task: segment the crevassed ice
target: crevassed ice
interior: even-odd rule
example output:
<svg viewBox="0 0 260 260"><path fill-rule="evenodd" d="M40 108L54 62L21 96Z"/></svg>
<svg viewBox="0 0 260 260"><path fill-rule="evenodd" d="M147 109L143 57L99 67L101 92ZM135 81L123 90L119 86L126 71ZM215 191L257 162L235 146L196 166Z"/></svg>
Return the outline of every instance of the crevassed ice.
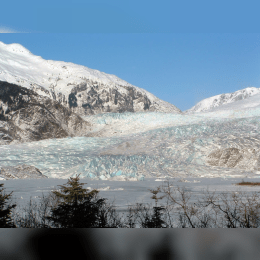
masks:
<svg viewBox="0 0 260 260"><path fill-rule="evenodd" d="M120 114L105 114L92 117L92 123L101 124L112 124L117 128L116 119L120 125L129 124L125 127L132 130L132 134L118 137L80 137L44 140L35 142L5 146L0 146L0 166L14 166L20 164L32 165L38 168L41 172L49 177L67 178L81 172L81 177L108 179L124 176L141 179L145 176L192 176L196 177L201 176L242 174L244 171L237 169L226 169L219 167L210 167L205 163L206 157L211 151L220 147L225 148L231 147L244 148L255 148L258 154L260 146L259 132L260 128L260 117L238 118L233 119L221 118L206 119L191 116L185 117L178 115L159 113L152 113L148 114L142 113L124 113ZM151 126L151 121L155 125L154 129L136 133L132 128L137 122L146 125Z"/></svg>
<svg viewBox="0 0 260 260"><path fill-rule="evenodd" d="M101 114L82 117L86 120L92 123L94 127L93 132L103 131L103 135L108 136L115 136L129 135L135 133L145 132L151 130L168 127L195 124L209 122L209 121L216 122L223 121L228 119L220 117L210 117L210 115L204 115L200 116L196 114L197 115L187 115L166 113L154 112L143 112L133 113L128 112L124 113L113 113Z"/></svg>

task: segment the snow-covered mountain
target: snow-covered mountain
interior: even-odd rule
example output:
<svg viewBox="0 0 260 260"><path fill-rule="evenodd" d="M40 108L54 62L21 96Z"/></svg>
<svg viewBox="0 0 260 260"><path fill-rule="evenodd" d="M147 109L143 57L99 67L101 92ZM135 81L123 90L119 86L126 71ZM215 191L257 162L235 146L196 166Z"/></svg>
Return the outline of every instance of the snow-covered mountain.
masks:
<svg viewBox="0 0 260 260"><path fill-rule="evenodd" d="M220 107L226 104L230 104L236 102L240 100L247 99L250 97L260 93L260 88L250 87L230 93L222 94L207 98L201 101L191 108L185 111L184 113L192 113L203 112L211 110L215 108Z"/></svg>
<svg viewBox="0 0 260 260"><path fill-rule="evenodd" d="M258 93L247 98L230 103L227 103L214 108L208 109L210 110L194 113L196 112L190 113L186 112L185 115L193 115L197 117L212 118L245 118L249 117L260 116L260 93Z"/></svg>
<svg viewBox="0 0 260 260"><path fill-rule="evenodd" d="M181 113L180 109L169 103L161 100L145 90L132 85L114 75L112 75L82 66L67 62L60 61L44 60L42 57L34 55L20 44L5 44L0 41L0 80L19 85L26 88L33 90L39 94L53 99L70 108L81 116L85 115L102 113L107 112L127 112L152 111L176 113Z"/></svg>

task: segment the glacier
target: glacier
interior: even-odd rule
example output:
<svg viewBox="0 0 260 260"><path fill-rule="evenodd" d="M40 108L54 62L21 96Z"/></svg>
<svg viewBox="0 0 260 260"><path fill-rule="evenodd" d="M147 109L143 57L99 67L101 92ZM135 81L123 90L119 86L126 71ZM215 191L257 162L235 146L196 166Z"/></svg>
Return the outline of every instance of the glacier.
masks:
<svg viewBox="0 0 260 260"><path fill-rule="evenodd" d="M0 145L0 166L14 166L22 164L31 165L38 168L42 173L50 178L61 178L66 179L80 173L82 178L109 180L125 179L142 180L148 177L228 177L235 177L242 176L255 177L259 176L260 164L258 164L260 152L260 110L256 107L252 114L248 112L246 117L229 117L231 110L227 110L227 114L221 114L217 117L210 116L206 113L197 115L183 115L167 113L150 112L130 113L113 113L88 116L88 120L93 124L93 132L101 132L100 137L71 137L59 139L51 139L18 144ZM208 163L208 155L218 149L232 148L231 147L247 151L247 160L235 168L220 166L213 166Z"/></svg>

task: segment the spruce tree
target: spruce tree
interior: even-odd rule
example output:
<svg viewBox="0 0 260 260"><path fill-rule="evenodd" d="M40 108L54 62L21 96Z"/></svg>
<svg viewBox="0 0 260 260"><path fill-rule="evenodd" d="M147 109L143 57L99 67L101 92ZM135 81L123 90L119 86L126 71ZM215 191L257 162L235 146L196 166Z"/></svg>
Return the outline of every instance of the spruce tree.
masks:
<svg viewBox="0 0 260 260"><path fill-rule="evenodd" d="M9 199L11 198L12 192L9 194L7 194L3 193L4 189L5 188L2 188L4 184L0 184L0 222L0 228L14 228L16 227L11 217L11 210L16 207L16 204L11 204L13 205L8 204Z"/></svg>
<svg viewBox="0 0 260 260"><path fill-rule="evenodd" d="M75 179L71 177L65 185L57 185L61 187L61 192L57 191L53 191L53 194L57 197L58 201L58 205L51 210L51 216L46 218L53 222L56 227L65 228L78 228L99 227L100 221L100 211L102 207L105 203L105 199L98 199L97 195L99 191L95 190L88 192L88 189L84 189L82 186L87 183L79 183L79 175L76 175Z"/></svg>
<svg viewBox="0 0 260 260"><path fill-rule="evenodd" d="M144 222L142 223L142 227L145 228L162 228L167 226L166 222L163 220L162 219L162 215L161 211L165 210L165 208L163 207L153 207L153 212L151 216L146 216Z"/></svg>
<svg viewBox="0 0 260 260"><path fill-rule="evenodd" d="M143 224L142 222L142 227L145 228L163 228L167 226L166 222L162 219L163 215L161 211L164 211L165 209L164 207L160 206L157 205L159 199L163 199L164 197L165 196L157 197L157 194L161 191L159 187L155 190L150 190L150 192L154 195L151 197L154 201L155 199L155 206L153 207L153 211L152 215L146 215Z"/></svg>

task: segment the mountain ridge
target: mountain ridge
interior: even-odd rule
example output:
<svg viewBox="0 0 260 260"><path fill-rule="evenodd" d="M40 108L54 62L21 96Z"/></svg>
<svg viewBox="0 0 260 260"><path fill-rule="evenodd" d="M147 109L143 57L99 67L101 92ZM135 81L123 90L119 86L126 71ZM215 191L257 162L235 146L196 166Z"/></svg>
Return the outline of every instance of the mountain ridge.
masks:
<svg viewBox="0 0 260 260"><path fill-rule="evenodd" d="M39 56L34 55L20 44L5 44L0 41L0 80L19 85L32 90L41 95L46 96L61 103L63 105L71 108L73 112L84 115L112 112L130 112L153 111L175 113L183 113L177 107L165 101L161 100L149 92L141 88L132 85L114 75L108 74L69 62L46 60Z"/></svg>
<svg viewBox="0 0 260 260"><path fill-rule="evenodd" d="M191 108L183 112L188 114L191 113L205 112L224 105L233 103L238 101L241 100L249 98L255 95L260 93L260 88L250 87L244 89L235 91L236 92L221 94L217 95L204 99Z"/></svg>

